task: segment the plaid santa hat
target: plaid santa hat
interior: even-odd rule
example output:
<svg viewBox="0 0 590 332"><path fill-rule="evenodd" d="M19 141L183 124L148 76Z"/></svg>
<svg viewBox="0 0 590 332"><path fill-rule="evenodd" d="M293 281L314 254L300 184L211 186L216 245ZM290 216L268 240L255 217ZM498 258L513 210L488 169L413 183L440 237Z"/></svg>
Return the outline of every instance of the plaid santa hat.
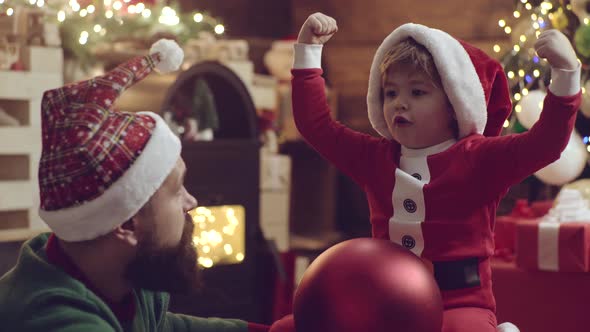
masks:
<svg viewBox="0 0 590 332"><path fill-rule="evenodd" d="M381 75L379 67L385 56L396 44L409 37L425 47L431 53L445 92L455 112L459 129L459 139L475 133L487 136L496 136L500 134L503 125L511 111L511 103L506 76L499 62L489 57L486 53L467 43L456 39L445 32L418 24L408 23L399 27L386 37L375 54L370 72L368 92L367 98L369 119L374 129L383 137L391 139L383 114L383 101L381 96L382 84Z"/></svg>
<svg viewBox="0 0 590 332"><path fill-rule="evenodd" d="M108 233L134 216L162 184L180 156L181 146L180 142L160 116L151 112L128 113L114 111L113 106L118 96L126 89L144 78L154 69L164 73L177 70L182 63L183 53L179 46L171 40L160 40L153 45L148 55L134 58L101 76L45 92L42 101L42 151L39 168L40 204L40 216L59 238L68 241L90 240Z"/></svg>

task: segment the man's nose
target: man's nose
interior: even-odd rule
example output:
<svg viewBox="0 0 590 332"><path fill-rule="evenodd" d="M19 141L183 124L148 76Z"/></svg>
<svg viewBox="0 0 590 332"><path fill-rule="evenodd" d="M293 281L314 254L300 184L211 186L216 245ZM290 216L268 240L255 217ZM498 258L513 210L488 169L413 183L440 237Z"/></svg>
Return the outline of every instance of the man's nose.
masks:
<svg viewBox="0 0 590 332"><path fill-rule="evenodd" d="M186 188L185 190L185 194L184 205L183 207L185 211L189 211L197 207L198 206L198 202L196 198L186 191Z"/></svg>

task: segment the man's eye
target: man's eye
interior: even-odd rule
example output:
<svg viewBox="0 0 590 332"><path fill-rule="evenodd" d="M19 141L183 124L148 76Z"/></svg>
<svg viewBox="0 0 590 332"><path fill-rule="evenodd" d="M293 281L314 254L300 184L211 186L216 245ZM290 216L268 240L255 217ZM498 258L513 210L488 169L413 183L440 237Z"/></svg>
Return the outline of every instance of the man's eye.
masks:
<svg viewBox="0 0 590 332"><path fill-rule="evenodd" d="M417 89L416 89L412 91L413 95L417 96L421 96L426 94L426 91Z"/></svg>

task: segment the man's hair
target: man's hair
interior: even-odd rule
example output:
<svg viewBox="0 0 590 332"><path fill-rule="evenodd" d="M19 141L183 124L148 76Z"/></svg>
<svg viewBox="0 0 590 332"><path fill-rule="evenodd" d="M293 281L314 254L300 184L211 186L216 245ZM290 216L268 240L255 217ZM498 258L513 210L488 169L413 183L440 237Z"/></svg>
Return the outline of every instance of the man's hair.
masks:
<svg viewBox="0 0 590 332"><path fill-rule="evenodd" d="M436 68L433 57L427 49L422 45L418 43L412 38L408 37L397 44L388 51L380 65L380 72L383 83L386 77L386 73L389 68L393 66L410 66L419 71L423 72L426 76L430 78L434 85L440 88L443 88L440 76Z"/></svg>

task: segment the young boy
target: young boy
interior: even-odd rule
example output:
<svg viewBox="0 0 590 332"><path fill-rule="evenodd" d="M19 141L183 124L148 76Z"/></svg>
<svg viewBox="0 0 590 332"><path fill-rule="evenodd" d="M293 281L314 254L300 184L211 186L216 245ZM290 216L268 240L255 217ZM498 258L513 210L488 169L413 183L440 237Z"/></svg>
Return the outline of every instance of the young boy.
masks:
<svg viewBox="0 0 590 332"><path fill-rule="evenodd" d="M324 91L324 82L320 65L322 45L338 30L335 19L319 13L310 16L302 26L295 49L293 76L293 110L297 127L306 140L322 155L355 181L367 193L373 237L388 239L405 247L425 260L431 267L442 293L445 310L443 332L477 331L481 332L496 331L495 302L492 291L490 259L494 248L492 235L497 205L512 185L559 158L569 139L580 102L580 67L573 49L565 36L556 30L543 32L535 45L537 53L551 65L553 78L539 121L527 133L498 137L511 109L511 104L506 77L500 64L475 47L454 38L442 31L415 24L406 24L393 31L383 42L377 51L371 67L367 100L370 123L383 138L378 138L353 131L331 119Z"/></svg>

